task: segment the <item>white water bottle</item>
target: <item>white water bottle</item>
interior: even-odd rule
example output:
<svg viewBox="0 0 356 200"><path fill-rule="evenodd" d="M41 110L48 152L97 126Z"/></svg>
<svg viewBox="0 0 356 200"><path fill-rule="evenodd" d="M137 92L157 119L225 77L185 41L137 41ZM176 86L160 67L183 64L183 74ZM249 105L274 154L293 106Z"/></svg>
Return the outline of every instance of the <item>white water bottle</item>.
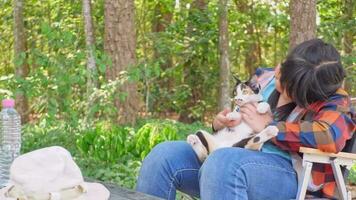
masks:
<svg viewBox="0 0 356 200"><path fill-rule="evenodd" d="M21 120L20 116L14 108L16 102L12 99L6 99L2 101L2 109L0 113L0 188L5 186L8 182L9 178L9 172L10 166L14 159L20 154L21 144Z"/></svg>

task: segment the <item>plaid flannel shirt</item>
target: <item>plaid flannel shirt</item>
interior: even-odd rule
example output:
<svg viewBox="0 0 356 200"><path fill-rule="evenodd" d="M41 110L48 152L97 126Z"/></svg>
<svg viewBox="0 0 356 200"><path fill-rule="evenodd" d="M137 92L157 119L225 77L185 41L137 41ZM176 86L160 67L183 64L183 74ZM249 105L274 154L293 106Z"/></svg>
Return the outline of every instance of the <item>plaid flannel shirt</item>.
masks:
<svg viewBox="0 0 356 200"><path fill-rule="evenodd" d="M337 153L343 149L347 140L351 138L356 129L356 125L352 118L353 117L350 100L347 93L342 89L338 89L334 95L330 96L328 100L323 102L316 102L310 105L308 108L304 109L297 106L289 116L286 122L275 122L271 123L278 127L279 131L278 136L272 139L273 142L282 149L287 150L293 153L298 152L301 146L315 148L325 152ZM336 186L331 165L327 164L314 164L312 170L312 177L315 185L323 184L322 192L325 197L336 197Z"/></svg>
<svg viewBox="0 0 356 200"><path fill-rule="evenodd" d="M330 96L327 101L314 103L305 109L297 107L293 110L286 121L287 122L273 122L272 124L277 126L279 130L277 137L273 138L272 142L282 149L294 153L298 153L301 146L315 148L325 152L330 152L335 153L339 152L344 148L346 141L352 137L356 129L356 122L355 115L351 108L351 103L347 93L343 89L339 89L334 95ZM322 192L324 197L335 198L337 197L336 185L331 166L332 165L315 163L312 169L312 176L314 184L317 185L323 184ZM264 89L271 85L274 80L274 71L270 69L269 70L263 69L258 75L256 72L257 80Z"/></svg>

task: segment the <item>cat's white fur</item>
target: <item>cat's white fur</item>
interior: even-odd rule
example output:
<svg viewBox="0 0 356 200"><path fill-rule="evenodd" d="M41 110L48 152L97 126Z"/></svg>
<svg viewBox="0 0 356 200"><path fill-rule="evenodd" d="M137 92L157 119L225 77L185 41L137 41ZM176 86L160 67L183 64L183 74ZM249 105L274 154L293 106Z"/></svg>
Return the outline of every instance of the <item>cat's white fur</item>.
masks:
<svg viewBox="0 0 356 200"><path fill-rule="evenodd" d="M204 161L208 155L217 149L225 147L230 147L244 139L253 137L244 147L255 150L260 150L264 142L277 135L278 131L277 127L273 126L269 126L257 134L243 121L238 125L231 128L223 128L213 135L203 130L199 130L204 136L208 144L209 152L206 148L202 143L199 138L196 134L192 134L187 137L187 142L191 145L198 156L199 160ZM241 118L241 115L238 111L240 106L246 103L257 102L262 101L262 95L260 94L249 93L242 89L243 84L239 84L235 89L236 91L236 95L234 99L238 106L230 113L227 114L227 118L231 120L235 120ZM262 102L257 105L257 112L262 114L270 111L270 107L268 103ZM259 141L256 143L253 139L259 136Z"/></svg>

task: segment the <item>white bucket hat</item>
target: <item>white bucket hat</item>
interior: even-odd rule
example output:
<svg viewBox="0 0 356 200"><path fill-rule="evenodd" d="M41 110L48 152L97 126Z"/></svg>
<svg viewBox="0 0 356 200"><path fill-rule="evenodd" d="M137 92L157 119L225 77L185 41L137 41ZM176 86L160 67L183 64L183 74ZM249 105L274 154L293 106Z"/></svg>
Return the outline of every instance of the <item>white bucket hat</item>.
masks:
<svg viewBox="0 0 356 200"><path fill-rule="evenodd" d="M84 182L80 169L73 160L69 152L62 147L54 146L33 151L22 155L15 159L10 168L10 180L7 187L0 189L0 200L109 200L110 192L101 184Z"/></svg>

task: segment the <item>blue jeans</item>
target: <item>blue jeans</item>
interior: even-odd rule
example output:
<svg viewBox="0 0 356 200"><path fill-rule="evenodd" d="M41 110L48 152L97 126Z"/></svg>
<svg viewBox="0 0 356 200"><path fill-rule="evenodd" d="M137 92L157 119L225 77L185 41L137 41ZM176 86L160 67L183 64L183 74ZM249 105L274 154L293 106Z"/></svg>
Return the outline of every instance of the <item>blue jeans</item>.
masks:
<svg viewBox="0 0 356 200"><path fill-rule="evenodd" d="M144 160L140 172L137 183L136 190L145 193L160 197L166 199L175 199L176 193L176 189L192 196L199 197L204 200L230 200L234 199L241 200L265 200L269 199L278 200L283 200L295 198L297 191L297 176L292 166L291 161L277 155L238 148L224 148L215 151L201 164L191 146L185 142L181 141L176 141L172 142L163 142L155 147Z"/></svg>

